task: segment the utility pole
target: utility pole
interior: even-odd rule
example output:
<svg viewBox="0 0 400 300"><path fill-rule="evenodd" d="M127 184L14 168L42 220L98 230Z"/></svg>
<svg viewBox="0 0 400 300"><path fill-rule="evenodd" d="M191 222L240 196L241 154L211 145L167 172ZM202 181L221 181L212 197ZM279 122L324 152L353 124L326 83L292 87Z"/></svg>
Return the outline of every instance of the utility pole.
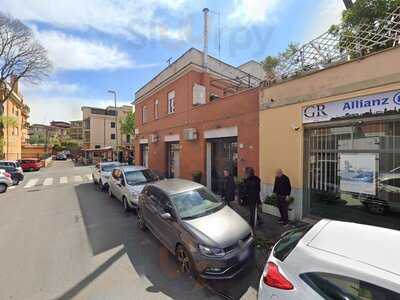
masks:
<svg viewBox="0 0 400 300"><path fill-rule="evenodd" d="M108 93L113 94L114 98L115 117L115 131L116 145L117 159L119 159L118 142L118 129L117 125L118 121L117 101L117 92L114 90L108 90Z"/></svg>

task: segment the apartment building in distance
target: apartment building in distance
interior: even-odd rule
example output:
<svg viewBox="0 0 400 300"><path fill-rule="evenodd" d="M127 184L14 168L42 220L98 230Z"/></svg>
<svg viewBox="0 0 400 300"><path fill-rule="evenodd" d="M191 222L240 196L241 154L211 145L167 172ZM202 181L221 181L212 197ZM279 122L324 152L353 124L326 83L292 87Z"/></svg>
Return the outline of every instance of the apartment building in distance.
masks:
<svg viewBox="0 0 400 300"><path fill-rule="evenodd" d="M83 119L83 149L98 149L108 147L112 147L115 152L130 149L132 145L132 136L121 133L120 123L127 115L127 114L133 110L132 106L125 105L120 107L116 107L110 106L104 109L102 108L88 107L86 106L82 107Z"/></svg>
<svg viewBox="0 0 400 300"><path fill-rule="evenodd" d="M70 127L67 132L68 135L70 139L75 141L81 144L83 141L83 121L79 120L75 120L77 121L71 121L70 123Z"/></svg>
<svg viewBox="0 0 400 300"><path fill-rule="evenodd" d="M258 172L259 159L258 108L258 87L264 75L261 64L250 62L243 65L246 71L223 62L196 49L191 48L135 93L136 125L135 152L136 164L148 166L166 177L178 177L191 179L195 173L202 173L202 182L214 191L219 192L224 168L228 170L235 176L243 176L245 166L251 166Z"/></svg>
<svg viewBox="0 0 400 300"><path fill-rule="evenodd" d="M21 159L22 145L26 142L27 138L28 118L29 118L30 108L24 102L24 100L20 92L18 82L14 84L14 89L3 105L4 111L2 118L3 120L3 126L1 129L1 136L3 140L1 147L1 158L11 160L16 160ZM5 91L0 91L0 98L3 100L5 96Z"/></svg>

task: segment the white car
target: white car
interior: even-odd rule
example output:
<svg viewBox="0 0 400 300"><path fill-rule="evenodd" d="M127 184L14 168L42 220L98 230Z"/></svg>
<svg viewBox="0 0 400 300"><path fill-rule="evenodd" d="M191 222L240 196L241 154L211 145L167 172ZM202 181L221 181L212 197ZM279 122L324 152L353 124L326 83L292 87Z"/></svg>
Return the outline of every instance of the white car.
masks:
<svg viewBox="0 0 400 300"><path fill-rule="evenodd" d="M13 167L19 171L19 173L23 174L23 170L19 162L18 161L8 160L0 160L0 169L2 165L3 166L8 166Z"/></svg>
<svg viewBox="0 0 400 300"><path fill-rule="evenodd" d="M319 221L316 225L293 230L289 232L274 246L259 284L258 300L319 300L323 299L336 300L400 300L400 264L398 250L400 246L400 231L360 224L326 220Z"/></svg>
<svg viewBox="0 0 400 300"><path fill-rule="evenodd" d="M114 169L110 178L109 183L109 193L110 197L114 197L118 199L122 202L125 211L132 209L137 209L139 196L142 191L144 187L147 183L153 182L158 180L158 176L154 174L151 170L145 167L137 166L121 166Z"/></svg>
<svg viewBox="0 0 400 300"><path fill-rule="evenodd" d="M0 193L5 193L9 187L13 185L13 181L11 177L11 174L7 173L4 169L0 169Z"/></svg>
<svg viewBox="0 0 400 300"><path fill-rule="evenodd" d="M104 163L100 163L96 164L94 170L93 168L92 177L95 184L99 184L102 190L107 191L108 191L109 185L109 179L111 176L113 169L121 165L119 162L102 162Z"/></svg>

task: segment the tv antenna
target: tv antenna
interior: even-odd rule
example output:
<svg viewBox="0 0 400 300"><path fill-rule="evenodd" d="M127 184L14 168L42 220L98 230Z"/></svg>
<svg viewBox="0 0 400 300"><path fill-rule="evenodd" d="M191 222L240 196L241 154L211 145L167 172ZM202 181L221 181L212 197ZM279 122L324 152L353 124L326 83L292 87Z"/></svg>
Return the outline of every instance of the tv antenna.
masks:
<svg viewBox="0 0 400 300"><path fill-rule="evenodd" d="M171 57L165 62L169 63L167 64L170 65L172 60L172 57Z"/></svg>

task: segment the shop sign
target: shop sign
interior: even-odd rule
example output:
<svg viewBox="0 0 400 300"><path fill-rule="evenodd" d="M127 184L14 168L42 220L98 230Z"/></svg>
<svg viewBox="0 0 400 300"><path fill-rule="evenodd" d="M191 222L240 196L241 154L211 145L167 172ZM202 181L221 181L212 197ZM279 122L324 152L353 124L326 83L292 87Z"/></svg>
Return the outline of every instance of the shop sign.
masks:
<svg viewBox="0 0 400 300"><path fill-rule="evenodd" d="M383 113L400 110L400 90L395 91L372 95L321 104L317 104L305 107L303 109L302 113L303 123L311 123L329 121L335 119L353 116L359 116Z"/></svg>

